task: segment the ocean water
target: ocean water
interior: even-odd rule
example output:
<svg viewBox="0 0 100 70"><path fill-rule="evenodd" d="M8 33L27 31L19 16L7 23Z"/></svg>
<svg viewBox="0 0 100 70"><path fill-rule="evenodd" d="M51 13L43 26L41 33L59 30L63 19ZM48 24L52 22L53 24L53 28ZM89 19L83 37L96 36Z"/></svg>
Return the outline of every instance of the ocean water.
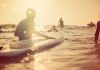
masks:
<svg viewBox="0 0 100 70"><path fill-rule="evenodd" d="M40 31L40 32L45 34L49 36L57 38L62 37L64 38L64 42L56 47L49 50L44 51L40 53L37 53L29 55L30 54L23 56L8 58L0 58L0 70L100 70L100 50L99 46L95 46L94 41L95 27L91 28L84 26L65 26L65 28L61 30L60 30L57 32L47 32L48 29L50 29L50 27L44 27L42 31ZM1 34L0 38L1 37L5 37L0 39L1 42L5 42L9 41L10 42L14 41L14 37L13 39L12 36L14 34L8 33L10 34ZM4 63L3 61L4 59Z"/></svg>

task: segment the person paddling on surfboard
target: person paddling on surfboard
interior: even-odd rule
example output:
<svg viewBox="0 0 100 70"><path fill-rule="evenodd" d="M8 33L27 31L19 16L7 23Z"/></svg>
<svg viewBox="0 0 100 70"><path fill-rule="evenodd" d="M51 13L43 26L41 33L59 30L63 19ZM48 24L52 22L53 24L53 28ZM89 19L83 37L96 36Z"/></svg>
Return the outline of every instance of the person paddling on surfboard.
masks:
<svg viewBox="0 0 100 70"><path fill-rule="evenodd" d="M18 39L21 40L31 39L33 32L41 36L48 38L52 38L53 37L49 37L45 35L41 34L35 30L35 25L34 21L35 15L35 10L34 10L31 8L30 8L26 11L26 15L27 17L19 23L15 31L14 35L20 38Z"/></svg>

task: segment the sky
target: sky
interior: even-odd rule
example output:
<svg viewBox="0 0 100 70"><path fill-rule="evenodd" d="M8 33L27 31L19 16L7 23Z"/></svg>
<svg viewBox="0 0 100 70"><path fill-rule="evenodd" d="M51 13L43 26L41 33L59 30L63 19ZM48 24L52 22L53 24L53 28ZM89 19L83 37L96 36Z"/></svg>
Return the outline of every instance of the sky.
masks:
<svg viewBox="0 0 100 70"><path fill-rule="evenodd" d="M62 17L65 25L86 25L88 23L92 22L96 23L99 19L100 21L100 0L0 0L0 24L17 24L23 19L26 17L26 10L29 8L34 8L36 12L35 23L38 25L57 25L60 18L61 17Z"/></svg>

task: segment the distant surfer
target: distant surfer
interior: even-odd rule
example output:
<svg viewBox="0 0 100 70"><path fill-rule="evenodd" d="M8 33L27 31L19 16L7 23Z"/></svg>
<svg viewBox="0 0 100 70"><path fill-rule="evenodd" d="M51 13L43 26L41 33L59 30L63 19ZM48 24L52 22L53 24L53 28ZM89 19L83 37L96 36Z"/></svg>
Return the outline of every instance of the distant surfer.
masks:
<svg viewBox="0 0 100 70"><path fill-rule="evenodd" d="M58 30L55 25L52 25L52 27L49 31L48 29L48 32L58 32Z"/></svg>
<svg viewBox="0 0 100 70"><path fill-rule="evenodd" d="M97 24L97 26L95 34L95 44L98 44L98 41L100 29L100 21L98 21Z"/></svg>
<svg viewBox="0 0 100 70"><path fill-rule="evenodd" d="M45 35L41 34L35 30L35 22L34 24L35 12L36 14L35 10L34 10L31 8L30 8L26 11L26 15L27 17L19 23L15 31L15 34L14 35L20 38L18 39L21 40L31 39L33 33L34 31L34 33L47 38L51 38L53 37L49 37Z"/></svg>
<svg viewBox="0 0 100 70"><path fill-rule="evenodd" d="M64 22L62 18L63 17L61 17L58 23L58 27L63 28L64 28Z"/></svg>
<svg viewBox="0 0 100 70"><path fill-rule="evenodd" d="M58 32L58 30L57 30L55 25L52 25L52 29L51 30L55 32Z"/></svg>

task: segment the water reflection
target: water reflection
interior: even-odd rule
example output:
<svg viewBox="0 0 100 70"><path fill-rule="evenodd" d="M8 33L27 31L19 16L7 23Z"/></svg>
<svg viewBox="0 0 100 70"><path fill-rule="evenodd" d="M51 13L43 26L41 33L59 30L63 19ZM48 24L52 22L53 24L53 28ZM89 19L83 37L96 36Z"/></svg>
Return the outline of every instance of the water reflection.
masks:
<svg viewBox="0 0 100 70"><path fill-rule="evenodd" d="M92 50L92 55L95 55L97 57L92 61L91 62L84 64L82 67L81 65L81 70L100 70L100 45L94 45L94 48Z"/></svg>

